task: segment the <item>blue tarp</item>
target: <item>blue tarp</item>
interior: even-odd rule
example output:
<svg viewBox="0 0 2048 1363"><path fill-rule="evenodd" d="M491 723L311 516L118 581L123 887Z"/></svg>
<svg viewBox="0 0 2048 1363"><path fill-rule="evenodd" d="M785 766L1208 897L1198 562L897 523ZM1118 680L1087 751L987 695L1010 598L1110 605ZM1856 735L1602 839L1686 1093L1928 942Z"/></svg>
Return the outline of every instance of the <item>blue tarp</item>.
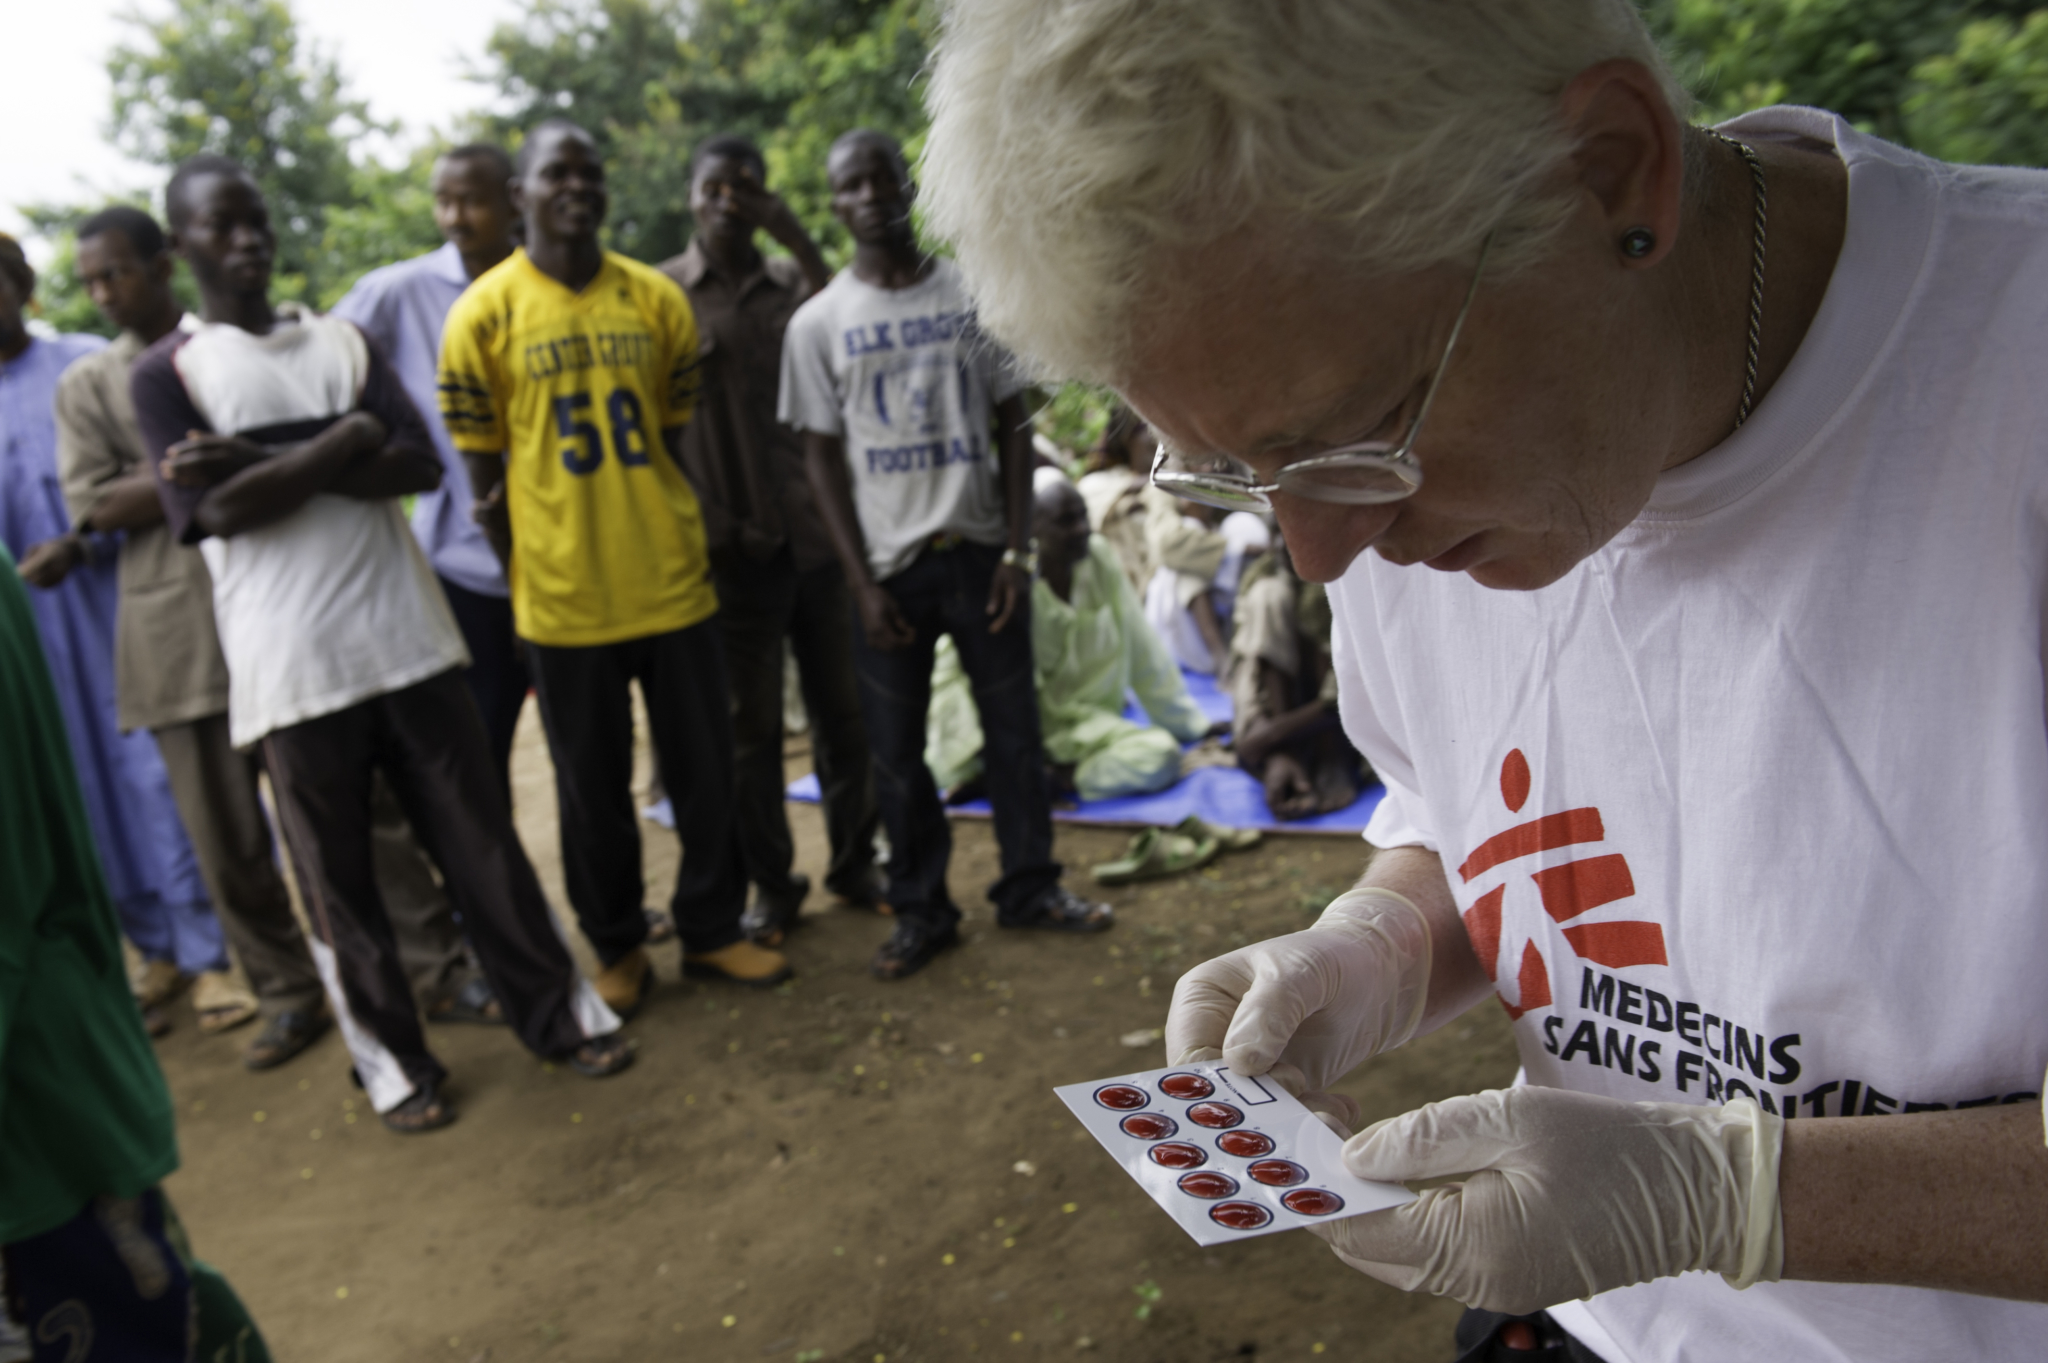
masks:
<svg viewBox="0 0 2048 1363"><path fill-rule="evenodd" d="M1281 822L1268 811L1259 781L1236 767L1208 767L1190 772L1172 786L1154 794L1082 803L1073 809L1054 809L1055 820L1100 825L1171 826L1192 812L1217 825L1288 832L1360 833L1385 791L1378 783L1369 784L1351 806L1313 819ZM1182 669L1191 696L1213 721L1229 721L1231 702L1212 677ZM820 793L815 776L806 775L788 786L789 799L816 804ZM950 813L970 817L989 817L991 810L986 800L951 807ZM1133 701L1126 713L1140 723L1146 718Z"/></svg>

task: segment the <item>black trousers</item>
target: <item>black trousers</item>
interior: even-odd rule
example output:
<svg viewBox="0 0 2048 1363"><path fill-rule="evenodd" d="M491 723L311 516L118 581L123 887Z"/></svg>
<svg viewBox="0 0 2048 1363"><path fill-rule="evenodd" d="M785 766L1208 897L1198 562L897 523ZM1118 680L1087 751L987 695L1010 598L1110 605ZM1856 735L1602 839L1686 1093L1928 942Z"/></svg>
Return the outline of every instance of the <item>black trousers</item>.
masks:
<svg viewBox="0 0 2048 1363"><path fill-rule="evenodd" d="M852 620L843 571L837 563L801 572L787 546L765 563L738 557L713 562L720 605L718 621L727 656L735 737L734 803L745 875L765 896L785 896L792 888L794 849L787 816L783 754L783 645L786 638L794 656L811 729L812 747L831 853L825 888L848 897L861 895L874 861L874 837L879 818L874 799L870 756L852 658Z"/></svg>
<svg viewBox="0 0 2048 1363"><path fill-rule="evenodd" d="M510 793L509 763L517 722L531 684L520 644L514 632L513 613L508 599L472 592L443 577L439 579L472 658L464 675L482 717L492 755Z"/></svg>
<svg viewBox="0 0 2048 1363"><path fill-rule="evenodd" d="M378 1067L394 1062L414 1088L446 1073L430 1052L372 867L372 772L381 771L428 855L440 867L463 926L512 1028L530 1049L546 1057L566 1055L594 1035L578 1020L578 991L588 995L516 834L473 699L458 672L451 672L270 734L262 741L284 835L300 875L316 942L329 950L350 1046L373 1102L380 1102ZM596 1023L604 1016L583 999L584 1014Z"/></svg>
<svg viewBox="0 0 2048 1363"><path fill-rule="evenodd" d="M853 624L854 657L874 760L876 795L891 846L888 901L898 916L950 925L961 916L945 884L951 849L950 826L924 755L934 653L940 634L952 636L973 691L985 735L984 757L1003 874L988 890L1001 916L1015 915L1059 878L1062 867L1053 859L1050 806L1037 704L1028 595L1001 633L990 633L987 600L1001 550L970 543L943 550L929 549L883 584L917 634L910 646L883 651L871 648L857 620Z"/></svg>
<svg viewBox="0 0 2048 1363"><path fill-rule="evenodd" d="M745 887L733 800L733 734L722 644L716 623L710 620L689 628L587 648L528 645L529 660L555 769L565 882L582 930L603 962L610 965L643 943L647 934L639 824L632 797L633 723L629 682L639 681L660 772L673 807L683 854L670 907L686 953L710 952L740 939Z"/></svg>

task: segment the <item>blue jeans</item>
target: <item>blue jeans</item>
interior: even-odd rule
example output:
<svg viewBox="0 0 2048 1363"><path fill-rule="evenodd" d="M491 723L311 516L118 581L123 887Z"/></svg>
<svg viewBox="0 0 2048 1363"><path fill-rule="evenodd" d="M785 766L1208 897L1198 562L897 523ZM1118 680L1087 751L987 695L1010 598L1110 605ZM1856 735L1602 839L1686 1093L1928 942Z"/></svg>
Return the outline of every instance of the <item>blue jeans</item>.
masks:
<svg viewBox="0 0 2048 1363"><path fill-rule="evenodd" d="M1062 867L1053 859L1050 806L1035 687L1028 594L1000 634L988 632L987 601L1001 550L968 542L949 549L929 549L882 584L917 634L913 644L885 651L873 649L856 617L852 648L873 759L876 796L890 845L888 902L899 917L948 927L961 916L945 885L951 849L950 826L924 755L935 647L941 634L951 635L974 693L985 736L984 761L1003 873L988 891L1002 919L1020 915L1033 899L1058 881Z"/></svg>

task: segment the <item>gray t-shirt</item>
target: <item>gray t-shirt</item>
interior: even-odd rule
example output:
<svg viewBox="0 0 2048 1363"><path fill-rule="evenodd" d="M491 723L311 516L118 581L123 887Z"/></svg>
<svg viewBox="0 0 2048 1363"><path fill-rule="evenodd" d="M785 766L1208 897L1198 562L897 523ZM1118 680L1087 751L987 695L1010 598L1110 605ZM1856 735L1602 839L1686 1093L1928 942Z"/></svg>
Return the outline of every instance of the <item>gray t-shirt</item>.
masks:
<svg viewBox="0 0 2048 1363"><path fill-rule="evenodd" d="M923 282L902 290L879 289L845 270L797 311L789 325L783 351L778 416L786 425L843 438L855 503L872 571L879 582L902 570L933 536L949 533L992 546L1006 540L1003 494L992 438L992 408L1025 386L1006 353L979 331L955 263L941 258Z"/></svg>

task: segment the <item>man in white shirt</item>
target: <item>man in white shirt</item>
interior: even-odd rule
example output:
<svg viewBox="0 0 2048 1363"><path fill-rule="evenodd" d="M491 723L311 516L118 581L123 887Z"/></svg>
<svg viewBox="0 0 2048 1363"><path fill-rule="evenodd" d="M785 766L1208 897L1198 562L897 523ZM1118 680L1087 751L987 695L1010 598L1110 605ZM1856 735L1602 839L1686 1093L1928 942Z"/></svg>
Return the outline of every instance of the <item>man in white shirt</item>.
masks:
<svg viewBox="0 0 2048 1363"><path fill-rule="evenodd" d="M2048 1328L2048 1169L2038 1102L2048 1051L2048 706L2048 451L2040 376L2048 289L2048 182L2039 173L1938 166L1815 110L1771 109L1702 131L1627 0L1437 0L1188 7L1166 22L1104 8L1054 27L1029 0L970 0L955 8L933 80L928 210L957 247L987 325L1044 367L1113 382L1158 429L1170 452L1158 480L1223 505L1272 504L1303 577L1330 582L1344 726L1389 788L1367 834L1384 851L1314 927L1198 966L1177 987L1167 1049L1322 1084L1495 993L1514 1018L1527 1084L1427 1106L1353 1136L1344 1158L1360 1177L1444 1182L1406 1207L1319 1227L1348 1265L1388 1282L1485 1307L1478 1334L1518 1348L1560 1332L1609 1363L1769 1356L1832 1360L2034 1357Z"/></svg>
<svg viewBox="0 0 2048 1363"><path fill-rule="evenodd" d="M138 422L157 470L168 526L181 541L200 544L213 579L216 622L230 674L230 730L238 747L262 743L288 846L304 881L315 956L365 1091L389 1128L408 1134L447 1125L455 1112L438 1091L444 1070L427 1048L370 863L370 780L381 769L438 865L508 1020L529 1048L597 1077L624 1070L634 1055L611 1012L577 972L517 837L474 702L457 672L468 659L443 596L399 512L396 497L436 486L440 468L420 417L384 360L351 323L273 307L268 296L274 241L261 191L235 163L211 156L185 161L165 192L173 240L201 289L204 326L168 335L136 361L131 380Z"/></svg>
<svg viewBox="0 0 2048 1363"><path fill-rule="evenodd" d="M1064 887L1052 851L1050 807L1032 675L1029 553L1031 439L1022 381L976 327L954 265L920 250L908 211L915 190L897 142L879 132L855 131L835 141L828 164L835 212L857 241L853 264L797 310L786 333L778 415L804 433L807 471L859 611L854 648L881 812L891 847L888 900L895 928L872 962L875 975L890 980L913 973L958 940L959 911L946 888L951 836L923 751L934 651L941 633L953 637L983 717L989 788L1004 874L990 890L1000 926L1090 932L1112 926L1111 907L1082 900Z"/></svg>

